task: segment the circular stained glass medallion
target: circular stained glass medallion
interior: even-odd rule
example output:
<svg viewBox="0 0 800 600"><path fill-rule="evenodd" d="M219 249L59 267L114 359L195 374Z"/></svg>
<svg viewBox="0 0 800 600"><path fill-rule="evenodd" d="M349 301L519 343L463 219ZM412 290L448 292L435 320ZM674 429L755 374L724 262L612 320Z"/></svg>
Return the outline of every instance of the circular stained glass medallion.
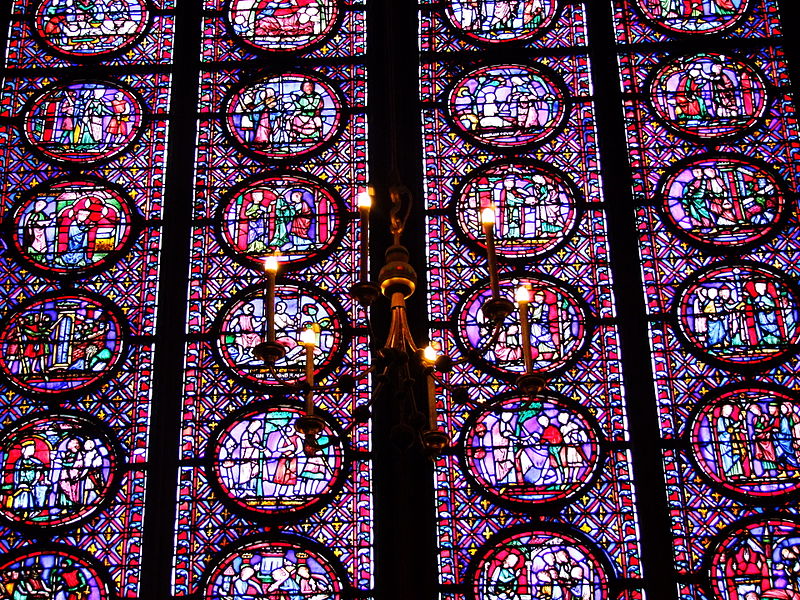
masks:
<svg viewBox="0 0 800 600"><path fill-rule="evenodd" d="M84 81L53 86L35 96L24 111L24 137L35 150L46 158L61 163L83 163L100 161L112 158L126 149L140 132L143 120L143 105L135 93L119 84L94 81Z"/></svg>
<svg viewBox="0 0 800 600"><path fill-rule="evenodd" d="M562 282L536 274L527 274L512 278L500 279L500 295L507 298L513 298L517 287L523 285L529 289L531 301L528 305L533 370L537 373L551 373L564 368L583 351L589 340L588 312L582 300ZM484 348L491 340L495 328L493 322L483 316L482 307L492 296L487 283L465 295L465 299L457 310L458 343L467 351ZM519 312L515 311L506 318L495 341L479 360L482 365L505 374L523 372L523 353Z"/></svg>
<svg viewBox="0 0 800 600"><path fill-rule="evenodd" d="M86 557L69 547L60 545L56 547L19 551L10 556L0 557L0 578L5 582L18 582L14 589L20 589L24 583L25 594L17 597L29 599L40 598L61 598L87 600L109 600L112 596L104 569L92 559ZM52 594L49 590L64 590L68 592Z"/></svg>
<svg viewBox="0 0 800 600"><path fill-rule="evenodd" d="M0 514L15 524L45 527L72 525L95 513L107 498L115 476L118 458L114 443L105 427L84 416L65 414L39 415L15 423L0 434L0 461L3 471Z"/></svg>
<svg viewBox="0 0 800 600"><path fill-rule="evenodd" d="M563 121L567 113L566 97L562 85L556 82L554 75L545 72L542 68L523 65L499 65L480 68L469 73L456 83L449 93L447 109L455 128L475 142L496 148L515 148L542 141L554 134Z"/></svg>
<svg viewBox="0 0 800 600"><path fill-rule="evenodd" d="M733 528L711 552L708 572L710 591L716 600L771 599L792 600L798 597L798 583L797 574L800 563L800 525L790 520L777 518L756 520Z"/></svg>
<svg viewBox="0 0 800 600"><path fill-rule="evenodd" d="M78 392L111 376L124 357L124 317L106 300L82 291L71 293L64 292L35 297L11 309L0 327L0 373L16 387L26 392L48 395L63 392Z"/></svg>
<svg viewBox="0 0 800 600"><path fill-rule="evenodd" d="M74 59L98 57L124 50L136 42L149 23L150 13L145 0L93 0L89 2L70 2L63 0L40 0L34 12L34 22L35 32L45 44L54 51Z"/></svg>
<svg viewBox="0 0 800 600"><path fill-rule="evenodd" d="M574 534L543 529L521 529L515 533L499 534L475 555L470 570L468 589L471 600L503 600L511 598L550 598L554 589L559 590L562 598L579 598L583 600L606 600L609 596L608 577L595 549Z"/></svg>
<svg viewBox="0 0 800 600"><path fill-rule="evenodd" d="M347 583L337 560L316 544L298 538L248 543L227 554L213 568L207 578L203 598L207 600L247 600L257 598L281 598L299 597L312 599L341 600Z"/></svg>
<svg viewBox="0 0 800 600"><path fill-rule="evenodd" d="M85 179L66 179L49 182L24 195L11 212L8 222L11 245L28 264L52 276L62 276L83 273L105 267L122 255L132 240L135 214L130 200L117 188L99 180Z"/></svg>
<svg viewBox="0 0 800 600"><path fill-rule="evenodd" d="M724 366L759 366L782 360L790 354L800 338L798 327L798 302L800 298L793 283L783 274L765 265L754 263L743 263L734 265L715 266L694 275L683 287L676 300L678 331L688 347L702 355L704 360Z"/></svg>
<svg viewBox="0 0 800 600"><path fill-rule="evenodd" d="M462 234L482 252L485 247L485 237L481 221L481 210L493 206L496 214L494 232L496 253L506 258L531 259L542 255L557 248L571 236L579 222L578 192L567 178L551 169L522 163L507 164L503 163L479 170L469 175L456 194L454 206L456 223Z"/></svg>
<svg viewBox="0 0 800 600"><path fill-rule="evenodd" d="M340 10L338 0L228 0L227 16L232 32L241 40L251 46L261 50L282 52L303 50L321 41L333 31L337 23Z"/></svg>
<svg viewBox="0 0 800 600"><path fill-rule="evenodd" d="M286 356L276 362L274 369L283 379L302 379L305 375L305 347L298 343L301 331L308 328L320 328L319 342L315 350L316 372L326 371L335 364L344 348L341 316L344 312L330 295L309 285L277 284L275 292L275 319L276 341L287 349ZM244 291L233 299L222 311L218 319L216 348L223 365L245 381L266 386L284 383L272 374L272 370L254 355L254 347L267 340L268 327L266 305L267 290L265 285Z"/></svg>
<svg viewBox="0 0 800 600"><path fill-rule="evenodd" d="M769 101L766 83L762 74L741 59L717 53L700 53L677 59L664 65L657 71L650 84L649 97L656 115L669 127L678 133L698 140L712 140L746 133L757 127L767 112Z"/></svg>
<svg viewBox="0 0 800 600"><path fill-rule="evenodd" d="M695 463L706 477L730 491L753 498L781 497L800 488L800 404L788 391L755 385L735 388L716 394L705 400L693 417L689 426L691 453Z"/></svg>
<svg viewBox="0 0 800 600"><path fill-rule="evenodd" d="M338 91L333 84L322 80L319 76L299 73L286 73L270 76L240 88L227 99L225 110L225 122L227 130L234 140L247 150L261 157L273 159L288 159L314 152L322 147L338 133L344 122L342 111L344 104Z"/></svg>
<svg viewBox="0 0 800 600"><path fill-rule="evenodd" d="M487 494L496 503L511 504L518 508L529 508L533 505L562 501L574 496L589 485L601 466L600 434L593 418L570 402L552 395L541 395L533 397L506 397L480 407L468 420L463 438L462 462L469 478L481 492Z"/></svg>
<svg viewBox="0 0 800 600"><path fill-rule="evenodd" d="M265 258L277 252L281 253L281 262L297 263L318 259L342 234L344 207L327 185L315 179L299 174L269 176L244 185L229 195L222 205L219 219L221 236L224 244L236 257L249 266L261 268Z"/></svg>
<svg viewBox="0 0 800 600"><path fill-rule="evenodd" d="M236 506L257 514L267 516L279 516L320 508L340 487L346 471L343 445L337 427L325 416L326 428L315 438L316 447L305 445L304 436L295 429L296 420L306 413L292 404L278 404L267 407L250 408L223 425L214 442L211 458L211 468L213 476L224 496Z"/></svg>
<svg viewBox="0 0 800 600"><path fill-rule="evenodd" d="M789 207L781 181L766 168L755 163L745 157L723 156L712 156L693 160L667 174L660 184L663 211L668 222L682 236L708 249L726 251L745 248L765 241L776 233L787 215Z"/></svg>
<svg viewBox="0 0 800 600"><path fill-rule="evenodd" d="M506 0L451 0L446 4L445 13L449 22L455 29L471 38L484 42L495 43L530 39L543 33L554 23L559 13L559 0L525 0L514 2Z"/></svg>
<svg viewBox="0 0 800 600"><path fill-rule="evenodd" d="M687 2L680 0L634 0L635 5L643 15L648 22L654 26L673 34L704 34L708 35L721 33L729 30L737 26L748 13L752 0L694 0Z"/></svg>

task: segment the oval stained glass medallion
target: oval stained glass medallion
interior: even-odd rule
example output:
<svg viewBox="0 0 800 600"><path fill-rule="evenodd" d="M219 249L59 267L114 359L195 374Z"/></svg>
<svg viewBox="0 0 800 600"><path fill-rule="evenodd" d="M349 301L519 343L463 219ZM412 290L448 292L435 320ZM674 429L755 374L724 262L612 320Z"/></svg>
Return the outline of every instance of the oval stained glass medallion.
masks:
<svg viewBox="0 0 800 600"><path fill-rule="evenodd" d="M233 33L245 43L260 50L284 52L301 51L319 42L329 35L336 26L340 10L338 0L227 0L227 19Z"/></svg>
<svg viewBox="0 0 800 600"><path fill-rule="evenodd" d="M317 508L331 498L342 482L346 468L341 437L327 417L325 427L315 440L316 447L306 447L304 436L295 429L297 418L305 414L303 410L288 404L277 404L268 408L250 409L226 423L216 436L210 457L212 474L224 496L235 505L255 514L279 516Z"/></svg>
<svg viewBox="0 0 800 600"><path fill-rule="evenodd" d="M106 427L89 418L70 413L38 415L15 423L0 434L0 461L3 471L2 491L0 495L0 513L8 520L16 524L45 527L72 525L97 512L108 496L115 476L118 460L116 448Z"/></svg>
<svg viewBox="0 0 800 600"><path fill-rule="evenodd" d="M521 530L505 535L501 532L485 547L477 552L470 567L468 595L471 600L503 600L513 598L549 598L553 589L559 590L562 598L579 598L583 600L606 600L609 596L608 577L595 549L572 534L544 529Z"/></svg>
<svg viewBox="0 0 800 600"><path fill-rule="evenodd" d="M150 12L145 0L93 0L89 2L68 2L64 0L40 0L34 11L34 23L35 31L44 44L56 52L71 58L82 58L97 57L123 50L135 43L148 25L150 18Z"/></svg>
<svg viewBox="0 0 800 600"><path fill-rule="evenodd" d="M332 246L341 233L344 211L341 203L326 184L299 173L266 177L244 185L229 195L222 205L218 220L223 244L244 263L256 268L263 268L263 260L278 251L281 255L281 262L305 262L321 258L324 252Z"/></svg>
<svg viewBox="0 0 800 600"><path fill-rule="evenodd" d="M587 487L601 466L600 434L594 420L571 403L555 396L542 394L534 397L510 397L497 400L482 406L471 415L464 429L462 462L468 477L478 490L487 495L496 503L525 508L546 503L562 501L574 496Z"/></svg>
<svg viewBox="0 0 800 600"><path fill-rule="evenodd" d="M10 229L11 245L26 262L52 276L63 276L87 272L106 266L121 256L132 241L135 213L130 200L117 188L98 180L86 179L64 179L47 183L24 195L11 212L7 224Z"/></svg>
<svg viewBox="0 0 800 600"><path fill-rule="evenodd" d="M26 392L41 394L56 394L62 392L78 392L111 376L125 356L124 317L106 300L81 292L64 292L35 297L12 308L5 318L0 328L0 373L14 386Z"/></svg>
<svg viewBox="0 0 800 600"><path fill-rule="evenodd" d="M471 38L484 42L498 43L530 39L543 33L554 23L559 13L559 0L523 0L516 2L510 2L506 0L451 0L445 3L445 14L449 22L455 29Z"/></svg>
<svg viewBox="0 0 800 600"><path fill-rule="evenodd" d="M692 418L688 428L691 452L695 464L708 479L730 491L753 498L781 497L800 488L800 404L789 392L755 385L734 388L705 400Z"/></svg>
<svg viewBox="0 0 800 600"><path fill-rule="evenodd" d="M26 591L23 597L28 599L48 597L87 600L109 600L112 596L109 585L106 581L106 575L94 561L79 555L66 546L19 551L11 556L0 557L0 578L6 582L24 582ZM52 594L46 590L68 590L67 594L62 593ZM23 587L19 584L16 589Z"/></svg>
<svg viewBox="0 0 800 600"><path fill-rule="evenodd" d="M493 206L496 216L494 228L495 246L497 254L506 258L528 260L542 255L557 248L571 236L579 222L578 192L567 178L551 169L523 163L501 163L471 173L456 193L454 205L456 225L466 239L483 252L485 247L485 236L481 222L481 210Z"/></svg>
<svg viewBox="0 0 800 600"><path fill-rule="evenodd" d="M800 338L798 327L798 304L799 298L794 284L783 274L767 266L754 263L744 263L735 265L715 266L693 275L684 285L675 302L679 333L685 344L708 361L729 367L734 366L744 367L759 366L782 360L790 354Z"/></svg>
<svg viewBox="0 0 800 600"><path fill-rule="evenodd" d="M280 376L289 380L305 378L305 348L298 343L302 329L318 327L320 331L319 342L315 350L316 372L325 371L334 364L343 349L343 339L342 310L333 298L319 290L307 285L277 284L275 292L275 318L276 340L287 349L286 356L276 362L274 369ZM274 385L286 382L276 378L268 367L254 355L254 348L260 343L267 341L266 286L260 286L243 292L229 302L218 317L216 349L223 365L240 378L257 385Z"/></svg>
<svg viewBox="0 0 800 600"><path fill-rule="evenodd" d="M800 562L800 526L792 520L776 518L753 521L733 528L710 553L708 577L713 599L719 600L738 600L754 598L765 599L793 599L797 597L797 567Z"/></svg>
<svg viewBox="0 0 800 600"><path fill-rule="evenodd" d="M533 370L537 373L550 373L562 369L582 353L589 339L588 312L582 300L563 283L537 274L527 274L512 278L501 278L500 283L500 295L510 299L514 297L515 289L522 284L528 288L531 300L528 307L532 353ZM457 341L467 351L483 348L491 340L495 324L483 316L482 307L491 296L491 291L487 283L467 294L457 310ZM521 331L518 310L507 317L500 330L496 340L477 362L482 365L505 374L519 373L524 370Z"/></svg>
<svg viewBox="0 0 800 600"><path fill-rule="evenodd" d="M650 83L649 98L656 116L667 126L678 133L695 139L712 140L746 133L757 127L766 114L769 106L769 97L764 76L753 67L739 58L717 53L700 53L673 60L660 67Z"/></svg>
<svg viewBox="0 0 800 600"><path fill-rule="evenodd" d="M227 99L225 107L225 125L230 136L245 149L261 157L272 159L289 159L317 151L336 136L344 123L343 108L344 104L340 94L333 84L322 80L319 76L292 72L270 76L240 88Z"/></svg>
<svg viewBox="0 0 800 600"><path fill-rule="evenodd" d="M335 558L327 556L327 552L303 540L288 539L248 543L227 554L212 569L207 579L203 596L204 600L244 600L259 598L289 598L293 597L326 600L341 600L347 582Z"/></svg>
<svg viewBox="0 0 800 600"><path fill-rule="evenodd" d="M41 155L58 163L88 163L110 159L124 151L134 140L141 130L143 121L143 105L133 92L120 84L95 81L85 81L56 85L36 95L26 108L23 115L23 131L26 141Z"/></svg>
<svg viewBox="0 0 800 600"><path fill-rule="evenodd" d="M721 33L729 30L738 25L747 14L752 3L751 0L694 0L688 3L681 0L633 0L635 5L643 15L648 22L654 26L673 34L704 34L708 35Z"/></svg>
<svg viewBox="0 0 800 600"><path fill-rule="evenodd" d="M789 207L782 183L768 170L744 157L724 156L711 156L693 160L669 172L659 185L663 211L668 223L682 236L708 249L726 251L745 248L764 241L775 234L787 215Z"/></svg>
<svg viewBox="0 0 800 600"><path fill-rule="evenodd" d="M483 67L470 72L459 80L450 90L447 100L447 111L456 129L475 142L495 148L515 148L542 141L554 134L560 127L568 111L563 86L556 81L554 76L537 67L510 64Z"/></svg>

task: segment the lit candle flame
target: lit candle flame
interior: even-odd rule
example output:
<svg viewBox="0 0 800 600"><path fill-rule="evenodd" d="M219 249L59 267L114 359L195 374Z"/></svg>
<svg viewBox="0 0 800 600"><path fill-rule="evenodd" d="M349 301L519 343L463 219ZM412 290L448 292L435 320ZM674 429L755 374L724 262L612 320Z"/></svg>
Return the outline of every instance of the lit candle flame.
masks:
<svg viewBox="0 0 800 600"><path fill-rule="evenodd" d="M318 346L318 340L319 332L313 327L309 327L302 330L300 334L300 344L306 346L314 347Z"/></svg>
<svg viewBox="0 0 800 600"><path fill-rule="evenodd" d="M365 191L358 194L357 199L358 208L361 210L370 210L372 203L372 196L369 191Z"/></svg>
<svg viewBox="0 0 800 600"><path fill-rule="evenodd" d="M279 268L279 255L269 255L264 260L264 270L270 273L276 274Z"/></svg>
<svg viewBox="0 0 800 600"><path fill-rule="evenodd" d="M494 206L489 206L481 210L481 219L482 225L486 226L490 225L494 225L496 221L496 211Z"/></svg>
<svg viewBox="0 0 800 600"><path fill-rule="evenodd" d="M438 357L438 353L436 349L431 345L427 345L423 350L423 359L427 364L432 365L436 362Z"/></svg>
<svg viewBox="0 0 800 600"><path fill-rule="evenodd" d="M526 286L522 285L516 289L515 294L515 299L518 304L526 304L531 301L530 290Z"/></svg>

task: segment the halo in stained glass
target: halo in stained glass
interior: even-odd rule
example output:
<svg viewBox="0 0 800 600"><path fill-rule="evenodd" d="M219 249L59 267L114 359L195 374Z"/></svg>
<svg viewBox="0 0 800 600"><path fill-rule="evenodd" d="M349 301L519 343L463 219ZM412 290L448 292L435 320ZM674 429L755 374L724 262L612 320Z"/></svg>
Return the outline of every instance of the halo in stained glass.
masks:
<svg viewBox="0 0 800 600"><path fill-rule="evenodd" d="M215 438L210 457L210 471L218 489L229 504L246 511L251 516L297 516L318 509L337 493L344 481L347 471L340 428L326 415L319 411L314 413L325 420L325 427L310 445L306 444L304 436L295 429L296 420L305 414L304 410L286 402L247 408L222 424Z"/></svg>
<svg viewBox="0 0 800 600"><path fill-rule="evenodd" d="M470 72L459 80L450 90L447 97L447 111L455 129L472 141L493 148L505 148L514 149L530 144L542 142L556 133L568 113L566 95L555 74L541 66L508 64L483 67Z"/></svg>
<svg viewBox="0 0 800 600"><path fill-rule="evenodd" d="M707 558L707 577L712 597L717 600L738 600L754 598L792 600L797 597L798 569L800 562L800 527L793 519L777 517L768 519L759 519L733 526L712 550Z"/></svg>
<svg viewBox="0 0 800 600"><path fill-rule="evenodd" d="M132 202L121 189L101 180L90 178L66 178L47 182L21 197L7 217L6 226L9 231L10 245L26 264L50 276L65 276L85 273L106 268L126 252L133 240L136 215Z"/></svg>
<svg viewBox="0 0 800 600"><path fill-rule="evenodd" d="M483 42L498 43L530 39L541 35L557 20L560 8L558 0L524 0L517 2L510 2L506 0L449 0L445 6L445 14L450 24L458 31L473 39Z"/></svg>
<svg viewBox="0 0 800 600"><path fill-rule="evenodd" d="M513 299L517 287L524 286L528 288L531 300L528 306L528 312L532 350L532 366L535 373L553 373L564 369L583 352L590 339L590 327L587 321L590 312L578 294L562 281L539 274L526 272L514 277L500 278L500 296ZM491 290L487 281L464 293L464 299L456 310L457 333L456 340L465 352L488 348L476 361L481 366L500 374L514 374L523 372L523 353L519 312L515 311L505 319L494 343L490 343L495 329L494 323L483 315L482 307L491 297Z"/></svg>
<svg viewBox="0 0 800 600"><path fill-rule="evenodd" d="M92 2L68 2L64 0L40 0L34 11L33 27L36 34L48 48L57 53L73 59L100 57L122 51L137 42L147 27L150 20L150 13L146 0L92 0Z"/></svg>
<svg viewBox="0 0 800 600"><path fill-rule="evenodd" d="M580 598L584 600L606 600L609 596L609 581L599 551L577 534L554 528L523 528L499 533L474 555L468 575L468 597L472 600L503 600L509 598L548 598L554 589L560 590L562 598Z"/></svg>
<svg viewBox="0 0 800 600"><path fill-rule="evenodd" d="M88 163L108 160L124 152L141 132L144 113L144 105L135 92L118 82L79 81L67 84L57 84L35 95L23 111L23 137L39 155L57 163Z"/></svg>
<svg viewBox="0 0 800 600"><path fill-rule="evenodd" d="M76 549L69 546L59 544L35 549L27 549L0 557L0 579L5 582L16 582L14 588L21 591L26 590L24 598L61 598L87 600L108 600L113 597L105 569L93 559ZM58 593L51 595L52 590L66 590L66 594Z"/></svg>
<svg viewBox="0 0 800 600"><path fill-rule="evenodd" d="M317 543L298 537L280 538L245 543L236 549L228 552L212 568L207 576L202 597L206 600L248 600L254 598L282 598L299 597L312 599L341 600L344 596L347 580L337 559Z"/></svg>
<svg viewBox="0 0 800 600"><path fill-rule="evenodd" d="M663 179L659 186L663 213L668 224L681 236L705 249L726 252L745 249L766 241L775 235L789 215L790 204L787 200L783 182L767 167L743 156L729 155L713 155L700 158L694 158L671 170Z"/></svg>
<svg viewBox="0 0 800 600"><path fill-rule="evenodd" d="M124 357L126 326L122 314L105 298L82 290L73 292L57 292L34 297L11 309L0 326L0 373L10 384L24 392L50 396L67 392L80 392L110 377L114 373Z"/></svg>
<svg viewBox="0 0 800 600"><path fill-rule="evenodd" d="M13 524L42 527L71 526L91 517L100 509L108 498L116 476L118 457L116 444L107 428L88 416L76 413L38 414L14 423L0 434L0 460L3 476L0 497L0 514Z"/></svg>
<svg viewBox="0 0 800 600"><path fill-rule="evenodd" d="M674 304L677 315L678 332L685 345L707 362L725 367L759 367L783 360L792 354L800 336L798 328L798 302L800 298L794 283L783 273L760 263L743 262L707 268L695 274L684 283Z"/></svg>
<svg viewBox="0 0 800 600"><path fill-rule="evenodd" d="M465 242L481 252L485 252L485 236L481 221L481 210L490 207L495 208L496 218L494 227L495 247L497 254L505 258L527 260L541 256L558 248L574 233L580 219L579 192L566 176L550 167L531 163L514 162L493 164L470 173L456 192L453 207L455 221Z"/></svg>
<svg viewBox="0 0 800 600"><path fill-rule="evenodd" d="M336 300L326 292L307 284L286 283L275 286L275 340L284 346L287 352L285 357L276 362L274 370L282 379L277 379L272 370L254 355L255 346L268 340L267 314L265 307L267 288L263 285L252 287L234 297L221 311L216 324L217 337L215 347L221 363L237 377L248 383L264 386L279 385L289 380L299 380L305 378L305 347L298 343L301 331L312 327L320 329L319 342L315 350L315 373L325 373L336 364L345 348L342 319L343 311Z"/></svg>
<svg viewBox="0 0 800 600"><path fill-rule="evenodd" d="M345 104L334 84L325 80L317 74L288 72L269 76L243 86L230 95L225 104L225 126L232 139L244 149L259 157L273 159L289 159L310 154L322 148L338 134L344 122L343 108Z"/></svg>
<svg viewBox="0 0 800 600"><path fill-rule="evenodd" d="M730 30L737 26L747 15L752 4L752 0L694 0L690 2L679 0L633 0L634 5L651 25L672 34L702 34L709 35L722 33Z"/></svg>
<svg viewBox="0 0 800 600"><path fill-rule="evenodd" d="M223 202L218 217L218 229L223 245L242 263L257 268L263 268L263 260L276 252L280 253L282 263L305 263L321 259L343 234L343 204L329 186L311 176L295 173L272 175L246 183L229 194Z"/></svg>
<svg viewBox="0 0 800 600"><path fill-rule="evenodd" d="M716 53L698 53L670 61L657 70L649 86L649 98L656 116L670 129L691 139L706 141L748 133L760 125L769 108L769 97L764 77L757 69L738 57Z"/></svg>
<svg viewBox="0 0 800 600"><path fill-rule="evenodd" d="M234 35L245 43L260 50L283 52L304 50L324 40L337 27L340 11L339 0L228 0L226 14L229 26Z"/></svg>
<svg viewBox="0 0 800 600"><path fill-rule="evenodd" d="M602 464L600 441L602 437L596 422L586 411L566 399L548 393L530 397L502 397L478 408L469 418L464 428L462 452L460 456L465 473L478 491L488 496L494 503L515 508L529 509L531 506L565 501L575 496L592 484Z"/></svg>
<svg viewBox="0 0 800 600"><path fill-rule="evenodd" d="M688 428L691 452L694 463L705 477L730 492L746 496L752 501L756 499L784 498L787 493L796 492L800 487L800 404L788 390L763 384L754 384L746 386L738 386L712 394L704 400L692 417Z"/></svg>

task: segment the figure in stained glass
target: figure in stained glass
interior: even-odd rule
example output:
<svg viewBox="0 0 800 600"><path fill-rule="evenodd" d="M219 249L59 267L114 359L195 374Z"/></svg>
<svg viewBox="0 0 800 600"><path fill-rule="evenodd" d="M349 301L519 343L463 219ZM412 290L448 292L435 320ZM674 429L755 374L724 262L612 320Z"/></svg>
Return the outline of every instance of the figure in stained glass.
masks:
<svg viewBox="0 0 800 600"><path fill-rule="evenodd" d="M452 0L446 4L446 15L455 28L473 38L488 42L502 42L527 39L536 36L548 28L557 17L559 8L557 0L524 0L520 1L504 0Z"/></svg>
<svg viewBox="0 0 800 600"><path fill-rule="evenodd" d="M729 390L704 402L693 418L689 428L693 457L701 472L713 481L734 492L752 497L768 498L795 491L800 487L800 406L788 391L761 387L744 387Z"/></svg>
<svg viewBox="0 0 800 600"><path fill-rule="evenodd" d="M318 327L320 331L319 343L315 350L317 366L321 368L330 365L334 361L342 347L342 331L339 317L342 313L333 299L320 291L305 286L287 285L276 286L275 315L276 341L286 347L287 355L276 363L276 371L289 379L304 377L305 367L304 347L298 343L300 332L305 328ZM260 287L236 297L222 313L219 319L220 327L217 348L223 364L240 376L252 382L266 385L280 383L262 361L254 355L254 349L259 343L267 341L267 317L265 308L266 290Z"/></svg>
<svg viewBox="0 0 800 600"><path fill-rule="evenodd" d="M608 587L607 576L601 564L586 544L569 534L544 530L524 531L504 536L502 532L491 542L488 548L479 552L471 566L472 580L470 597L474 600L516 600L546 598L557 598L565 600L603 600L608 597Z"/></svg>
<svg viewBox="0 0 800 600"><path fill-rule="evenodd" d="M507 258L530 258L541 255L556 248L572 234L578 221L577 193L565 177L549 168L519 163L492 165L470 174L457 193L454 205L456 222L465 237L482 248L486 245L481 221L481 210L488 207L495 207L496 221L494 226L495 246L498 254Z"/></svg>
<svg viewBox="0 0 800 600"><path fill-rule="evenodd" d="M687 164L671 171L660 184L665 214L669 223L684 236L707 247L727 250L760 242L775 232L785 217L788 207L782 186L771 172L743 157L717 157L693 160Z"/></svg>
<svg viewBox="0 0 800 600"><path fill-rule="evenodd" d="M127 148L141 129L143 114L142 104L132 92L116 84L97 82L80 82L55 86L35 97L24 113L24 134L26 139L39 153L58 162L86 162L107 159L115 156Z"/></svg>
<svg viewBox="0 0 800 600"><path fill-rule="evenodd" d="M56 599L61 600L106 600L111 597L108 586L100 576L99 569L87 560L71 554L67 550L45 551L27 552L16 558L3 560L0 570L3 590L11 600Z"/></svg>
<svg viewBox="0 0 800 600"><path fill-rule="evenodd" d="M248 544L229 554L214 568L208 578L204 596L205 600L248 600L258 598L272 598L284 600L340 600L344 585L334 558L327 557L324 553L302 542L276 540Z"/></svg>
<svg viewBox="0 0 800 600"><path fill-rule="evenodd" d="M0 331L0 343L2 350L0 357L0 372L13 384L28 392L47 393L81 390L111 375L123 357L123 322L116 310L112 310L107 302L90 296L64 293L32 299L14 308L6 317Z"/></svg>
<svg viewBox="0 0 800 600"><path fill-rule="evenodd" d="M785 276L764 266L735 266L717 267L694 277L681 294L678 303L679 330L690 345L708 357L728 364L753 365L779 359L788 353L798 338L798 320L797 295Z"/></svg>
<svg viewBox="0 0 800 600"><path fill-rule="evenodd" d="M41 0L35 9L34 24L36 32L48 47L67 56L81 58L100 56L115 52L128 47L135 42L145 29L149 21L149 10L144 0Z"/></svg>
<svg viewBox="0 0 800 600"><path fill-rule="evenodd" d="M342 121L342 103L337 92L332 85L315 76L291 73L266 78L242 88L231 96L226 105L226 125L231 136L248 149L264 157L281 159L309 153L318 149L337 134Z"/></svg>
<svg viewBox="0 0 800 600"><path fill-rule="evenodd" d="M498 400L481 407L469 420L465 427L463 463L470 478L479 490L491 496L494 502L525 506L563 500L576 494L588 484L600 465L599 433L588 417L565 400L548 395L530 398L512 397Z"/></svg>
<svg viewBox="0 0 800 600"><path fill-rule="evenodd" d="M334 242L341 229L343 208L333 193L322 183L301 175L288 175L263 178L239 188L229 195L221 210L222 227L221 232L225 245L246 263L259 268L266 256L279 252L284 262L304 261L315 258Z"/></svg>
<svg viewBox="0 0 800 600"><path fill-rule="evenodd" d="M532 275L525 275L518 278L501 280L501 293L511 298L519 284L529 287L531 300L528 309L534 370L538 372L551 372L562 368L580 353L588 339L586 312L581 301L561 283ZM484 348L492 337L495 328L494 323L483 315L482 306L491 296L491 290L486 286L466 295L458 313L458 329L461 341L468 350ZM485 365L506 373L523 371L521 328L518 313L508 316L499 333L496 341L481 358Z"/></svg>
<svg viewBox="0 0 800 600"><path fill-rule="evenodd" d="M324 39L335 27L339 13L339 5L337 0L229 0L228 19L233 31L241 40L254 47L269 51L297 51L302 50Z"/></svg>
<svg viewBox="0 0 800 600"><path fill-rule="evenodd" d="M726 31L737 25L746 14L751 4L750 0L635 0L635 4L650 23L673 33L686 33L713 34Z"/></svg>
<svg viewBox="0 0 800 600"><path fill-rule="evenodd" d="M777 518L768 520L758 520L733 528L711 552L709 578L712 593L716 600L765 600L769 599L794 600L800 597L800 527L793 521Z"/></svg>
<svg viewBox="0 0 800 600"><path fill-rule="evenodd" d="M664 123L677 132L696 138L711 139L733 135L748 131L757 126L768 109L768 97L764 78L757 70L740 59L717 53L701 53L671 61L658 70L650 85L650 99L656 114Z"/></svg>
<svg viewBox="0 0 800 600"><path fill-rule="evenodd" d="M49 182L23 197L10 214L11 245L26 261L54 275L78 273L107 264L124 251L132 236L133 214L130 201L120 191L100 181L77 179Z"/></svg>
<svg viewBox="0 0 800 600"><path fill-rule="evenodd" d="M317 507L330 496L341 482L344 468L343 449L340 439L330 424L317 436L313 447L306 444L304 438L295 428L297 418L305 413L293 405L279 404L262 410L250 409L227 424L217 436L211 455L212 472L224 495L236 505L259 515L281 515Z"/></svg>
<svg viewBox="0 0 800 600"><path fill-rule="evenodd" d="M111 486L117 461L114 446L104 429L85 417L69 414L60 414L35 417L14 425L0 435L0 463L3 475L0 497L0 511L5 518L15 523L46 526L72 524L95 512L107 495Z"/></svg>
<svg viewBox="0 0 800 600"><path fill-rule="evenodd" d="M516 147L541 141L553 134L560 125L567 111L564 94L552 75L546 74L542 69L521 65L498 65L478 69L469 73L454 85L448 96L448 113L457 128L474 141L496 147Z"/></svg>

